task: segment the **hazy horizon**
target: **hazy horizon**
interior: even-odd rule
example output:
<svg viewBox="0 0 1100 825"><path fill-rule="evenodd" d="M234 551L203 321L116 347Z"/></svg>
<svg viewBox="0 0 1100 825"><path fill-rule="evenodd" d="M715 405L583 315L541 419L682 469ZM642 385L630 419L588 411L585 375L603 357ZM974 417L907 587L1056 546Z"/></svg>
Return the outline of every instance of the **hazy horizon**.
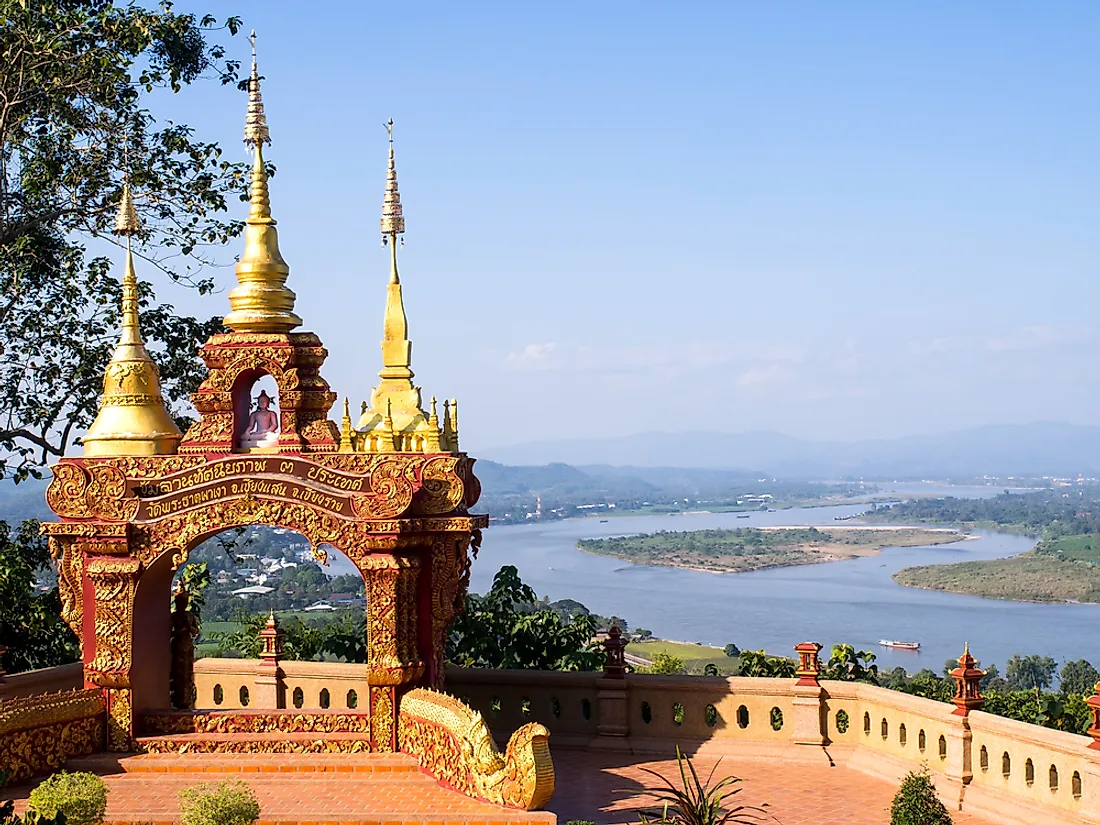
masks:
<svg viewBox="0 0 1100 825"><path fill-rule="evenodd" d="M300 314L331 351L323 374L355 407L376 381L387 259L377 236L385 165L385 119L393 116L398 169L408 228L400 262L417 380L427 396L459 398L463 447L471 452L568 434L605 438L626 431L769 430L812 440L861 440L1050 419L1100 425L1100 384L1094 379L1100 297L1100 110L1094 105L1100 6L1082 2L831 6L688 3L671 15L664 4L523 6L411 3L390 20L365 3L331 2L323 14L303 13L299 4L243 0L231 9L256 31L271 135L272 205ZM158 95L153 111L240 155L245 95L201 83L178 96ZM150 266L138 266L164 299L192 314L224 315L232 267L216 272L221 294L203 297L171 285ZM224 37L232 56L247 60L247 39ZM209 4L186 2L178 10L209 11Z"/></svg>

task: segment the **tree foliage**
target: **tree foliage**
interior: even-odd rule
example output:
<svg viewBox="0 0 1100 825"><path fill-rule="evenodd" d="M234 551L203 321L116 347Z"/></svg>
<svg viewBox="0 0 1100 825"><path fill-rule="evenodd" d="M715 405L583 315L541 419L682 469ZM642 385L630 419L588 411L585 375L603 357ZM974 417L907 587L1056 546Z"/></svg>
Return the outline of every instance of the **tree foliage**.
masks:
<svg viewBox="0 0 1100 825"><path fill-rule="evenodd" d="M38 521L28 520L15 530L10 529L6 522L0 521L0 645L8 647L1 661L8 673L74 662L79 654L78 640L66 623L60 618L60 600L56 585L44 591L36 590L38 575L49 568L50 561L47 540L40 535Z"/></svg>
<svg viewBox="0 0 1100 825"><path fill-rule="evenodd" d="M639 671L645 673L670 675L683 673L685 664L683 659L664 651L660 651L654 655L652 666ZM714 675L718 675L716 671Z"/></svg>
<svg viewBox="0 0 1100 825"><path fill-rule="evenodd" d="M345 612L320 624L303 622L298 616L281 623L283 634L283 659L314 661L328 658L359 663L366 663L366 634L364 616ZM263 645L258 633L263 629L268 617L262 614L248 614L241 612L235 618L237 625L236 630L212 632L208 637L218 645L220 656L232 650L246 658L258 658Z"/></svg>
<svg viewBox="0 0 1100 825"><path fill-rule="evenodd" d="M871 651L856 651L853 645L842 643L832 646L830 658L824 668L824 678L842 681L862 681L877 684L878 674L878 667L874 662L877 656Z"/></svg>
<svg viewBox="0 0 1100 825"><path fill-rule="evenodd" d="M1100 674L1087 660L1076 660L1067 662L1061 667L1060 682L1061 689L1064 694L1081 694L1086 696L1091 695L1100 679Z"/></svg>
<svg viewBox="0 0 1100 825"><path fill-rule="evenodd" d="M103 370L117 336L120 284L108 274L109 260L103 255L127 170L145 226L139 238L147 259L176 279L207 289L211 283L200 276L211 249L239 232L241 223L222 218L229 196L245 191L246 166L227 162L216 144L199 141L185 124L156 122L148 107L149 98L208 76L227 84L236 81L239 62L225 59L224 48L206 39L215 30L238 31L239 21L174 13L170 2L154 10L102 0L0 0L0 277L0 470L21 480L48 460L62 456L95 415ZM194 351L221 323L178 316L169 305L157 304L147 283L142 285L142 331L161 372L165 394L177 417L203 374ZM89 255L88 243L97 244L97 254Z"/></svg>
<svg viewBox="0 0 1100 825"><path fill-rule="evenodd" d="M789 678L794 676L797 665L793 660L783 657L767 655L764 650L755 651L742 650L740 654L739 675L749 677Z"/></svg>
<svg viewBox="0 0 1100 825"><path fill-rule="evenodd" d="M1058 666L1052 657L1033 654L1023 656L1015 653L1007 662L1005 677L1011 690L1028 690L1033 689L1042 690L1051 686Z"/></svg>
<svg viewBox="0 0 1100 825"><path fill-rule="evenodd" d="M541 606L533 589L522 582L515 567L508 565L498 571L489 592L482 596L468 594L464 613L453 624L447 651L449 660L457 665L469 667L546 670L596 670L602 665L604 654L592 640L597 625L590 615L578 614L568 621L559 613Z"/></svg>

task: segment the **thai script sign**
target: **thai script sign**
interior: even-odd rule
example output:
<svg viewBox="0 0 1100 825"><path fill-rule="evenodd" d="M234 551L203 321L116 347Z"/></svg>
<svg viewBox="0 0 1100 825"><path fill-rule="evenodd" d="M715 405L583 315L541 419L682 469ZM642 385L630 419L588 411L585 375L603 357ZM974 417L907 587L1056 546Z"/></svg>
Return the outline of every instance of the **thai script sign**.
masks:
<svg viewBox="0 0 1100 825"><path fill-rule="evenodd" d="M368 478L340 473L296 457L264 456L243 458L234 457L216 461L202 467L182 472L151 483L133 483L133 491L140 499L137 520L157 519L220 500L250 495L276 498L310 505L344 517L355 517L349 493L359 493L370 484Z"/></svg>

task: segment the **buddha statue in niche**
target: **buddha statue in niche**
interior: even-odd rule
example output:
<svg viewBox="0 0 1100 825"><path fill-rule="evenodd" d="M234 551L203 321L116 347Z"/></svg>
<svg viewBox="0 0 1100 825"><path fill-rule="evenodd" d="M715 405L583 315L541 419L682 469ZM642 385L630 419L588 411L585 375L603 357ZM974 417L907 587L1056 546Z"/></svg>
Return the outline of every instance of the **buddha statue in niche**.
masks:
<svg viewBox="0 0 1100 825"><path fill-rule="evenodd" d="M272 400L265 390L261 390L256 402L257 408L251 414L241 438L240 446L245 448L256 447L271 447L278 445L279 429L279 419L277 413L271 409Z"/></svg>

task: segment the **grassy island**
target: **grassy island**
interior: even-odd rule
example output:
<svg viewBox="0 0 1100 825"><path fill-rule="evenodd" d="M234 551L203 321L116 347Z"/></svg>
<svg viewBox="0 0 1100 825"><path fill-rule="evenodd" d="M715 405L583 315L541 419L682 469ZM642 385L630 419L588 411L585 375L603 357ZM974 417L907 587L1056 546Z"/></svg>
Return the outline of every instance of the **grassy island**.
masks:
<svg viewBox="0 0 1100 825"><path fill-rule="evenodd" d="M963 532L949 528L844 526L823 528L809 527L772 527L676 532L662 531L654 534L598 539L582 539L577 545L579 549L596 554L620 558L633 563L675 567L722 573L743 572L768 568L820 563L876 554L884 548L934 545L954 542L966 538Z"/></svg>
<svg viewBox="0 0 1100 825"><path fill-rule="evenodd" d="M1100 534L1065 536L1043 540L1032 551L1004 559L907 568L895 574L894 579L902 585L947 591L1000 599L1048 602L1070 601L1100 603Z"/></svg>

